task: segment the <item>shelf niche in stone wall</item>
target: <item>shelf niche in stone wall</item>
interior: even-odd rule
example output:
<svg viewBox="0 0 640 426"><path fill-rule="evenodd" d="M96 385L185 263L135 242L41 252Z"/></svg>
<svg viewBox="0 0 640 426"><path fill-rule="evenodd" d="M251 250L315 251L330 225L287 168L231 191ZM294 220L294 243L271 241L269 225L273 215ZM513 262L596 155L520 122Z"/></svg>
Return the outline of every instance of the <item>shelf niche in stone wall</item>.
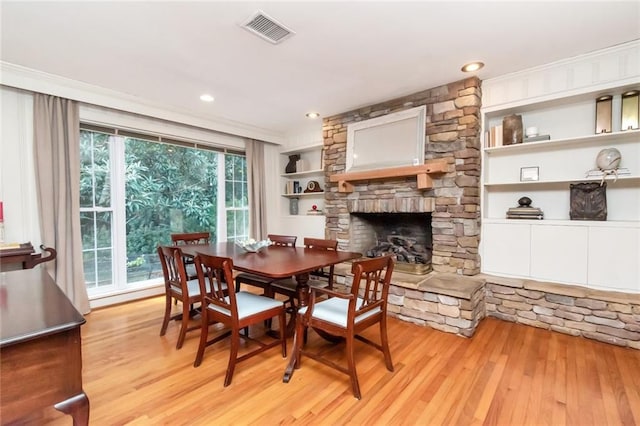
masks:
<svg viewBox="0 0 640 426"><path fill-rule="evenodd" d="M418 189L431 189L433 186L431 175L437 175L447 172L448 164L446 159L427 160L423 165L397 167L366 171L350 172L330 175L330 182L338 182L338 191L344 193L349 193L354 191L354 187L353 182L403 177L415 176L417 180L417 185Z"/></svg>

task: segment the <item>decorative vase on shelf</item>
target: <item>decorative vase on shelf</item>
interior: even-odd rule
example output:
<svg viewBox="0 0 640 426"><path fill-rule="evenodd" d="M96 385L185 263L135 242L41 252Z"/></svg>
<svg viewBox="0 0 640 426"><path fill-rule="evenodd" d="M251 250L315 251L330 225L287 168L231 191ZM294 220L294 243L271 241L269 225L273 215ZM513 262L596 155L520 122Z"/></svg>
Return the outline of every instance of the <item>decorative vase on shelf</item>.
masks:
<svg viewBox="0 0 640 426"><path fill-rule="evenodd" d="M291 215L298 215L298 199L296 198L292 198L288 201L290 202L289 209L290 216Z"/></svg>
<svg viewBox="0 0 640 426"><path fill-rule="evenodd" d="M523 142L523 127L522 116L514 114L515 115L510 115L503 118L503 145L519 144Z"/></svg>
<svg viewBox="0 0 640 426"><path fill-rule="evenodd" d="M285 173L295 173L297 169L296 166L296 162L301 159L299 154L292 154L294 155L289 155L289 161L285 168Z"/></svg>

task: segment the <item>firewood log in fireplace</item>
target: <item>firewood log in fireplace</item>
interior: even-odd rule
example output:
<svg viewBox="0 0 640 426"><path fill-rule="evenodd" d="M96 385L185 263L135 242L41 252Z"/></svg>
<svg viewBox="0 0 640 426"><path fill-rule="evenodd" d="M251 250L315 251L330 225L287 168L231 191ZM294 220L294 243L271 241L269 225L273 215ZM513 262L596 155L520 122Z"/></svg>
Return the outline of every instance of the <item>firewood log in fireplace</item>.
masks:
<svg viewBox="0 0 640 426"><path fill-rule="evenodd" d="M423 245L417 243L416 239L397 235L388 235L386 241L378 242L374 247L366 251L367 257L375 257L392 254L398 262L427 264L431 262L432 253Z"/></svg>

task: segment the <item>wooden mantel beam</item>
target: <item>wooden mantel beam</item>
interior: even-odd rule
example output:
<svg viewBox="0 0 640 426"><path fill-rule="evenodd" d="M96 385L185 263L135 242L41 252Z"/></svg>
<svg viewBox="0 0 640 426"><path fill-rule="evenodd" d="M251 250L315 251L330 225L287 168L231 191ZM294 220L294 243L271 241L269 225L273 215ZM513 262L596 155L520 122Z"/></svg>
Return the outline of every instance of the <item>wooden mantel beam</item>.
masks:
<svg viewBox="0 0 640 426"><path fill-rule="evenodd" d="M351 172L331 175L330 182L338 182L338 191L347 193L353 192L354 188L353 182L371 180L375 180L402 177L416 176L418 189L429 189L434 186L430 174L439 174L447 172L447 159L435 159L429 160L424 164L415 166L407 166L366 171Z"/></svg>

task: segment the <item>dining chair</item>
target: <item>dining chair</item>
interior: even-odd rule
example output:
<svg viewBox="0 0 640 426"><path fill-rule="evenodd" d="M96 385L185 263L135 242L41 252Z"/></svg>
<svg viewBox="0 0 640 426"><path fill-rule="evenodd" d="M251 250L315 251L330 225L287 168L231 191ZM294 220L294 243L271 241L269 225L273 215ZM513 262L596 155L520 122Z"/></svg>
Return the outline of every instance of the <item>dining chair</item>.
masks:
<svg viewBox="0 0 640 426"><path fill-rule="evenodd" d="M296 315L298 304L296 301L298 300L297 283L294 277L290 278L275 280L270 283L269 290L266 295L272 298L274 294L281 294L289 297L285 302L287 312L293 315ZM327 288L333 291L334 269L334 265L331 265L327 270L321 269L311 272L310 276L318 279L309 279L308 284L311 287ZM327 250L337 250L338 241L336 240L311 238L304 237L304 243L305 247L310 249Z"/></svg>
<svg viewBox="0 0 640 426"><path fill-rule="evenodd" d="M387 300L394 263L393 257L388 256L353 262L352 266L353 280L350 293L343 293L323 288L311 288L309 304L298 311L296 323L296 331L294 341L296 346L294 350L295 368L300 368L302 354L350 376L352 388L355 397L361 399L361 394L356 371L354 351L354 343L356 339L376 348L383 353L386 367L390 372L394 370L387 337ZM323 357L323 353L305 350L302 337L308 326L319 332L345 339L347 364L345 367ZM360 332L378 323L380 330L380 344L361 336ZM317 292L333 296L333 297L317 302Z"/></svg>
<svg viewBox="0 0 640 426"><path fill-rule="evenodd" d="M170 235L173 245L198 244L208 244L210 241L210 232L195 232L191 233L175 233ZM197 279L197 275L195 270L193 266L193 259L186 257L185 256L184 261L188 273L189 279Z"/></svg>
<svg viewBox="0 0 640 426"><path fill-rule="evenodd" d="M231 336L229 360L224 382L225 387L231 383L236 364L252 357L266 350L281 345L282 357L286 357L285 314L283 303L270 298L244 291L236 292L231 285L228 292L224 291L226 282L231 282L233 262L230 258L206 255L198 252L194 260L198 274L198 280L202 297L201 324L201 336L194 367L198 367L202 362L204 352L206 347ZM248 352L238 356L242 329L248 330L251 325L256 324L278 316L280 326L279 339L267 343L259 339L250 337L248 332L242 335L242 339L255 343L259 346ZM224 324L228 329L208 341L209 325L215 322ZM207 293L208 288L213 290Z"/></svg>
<svg viewBox="0 0 640 426"><path fill-rule="evenodd" d="M240 287L242 283L261 288L263 289L263 295L269 295L269 289L270 283L274 280L262 276L248 273L239 273L235 279L235 287L236 292L240 292ZM295 245L298 237L285 235L269 234L268 239L272 241L273 245L291 247L295 247Z"/></svg>
<svg viewBox="0 0 640 426"><path fill-rule="evenodd" d="M181 324L176 349L181 349L187 332L200 328L200 325L189 325L190 320L195 312L194 306L201 301L200 288L197 279L188 279L185 267L183 260L184 256L179 246L159 246L157 249L164 276L166 301L164 317L161 328L160 336L164 336L166 332L170 320L180 320ZM171 300L180 301L182 304L182 312L171 316Z"/></svg>

